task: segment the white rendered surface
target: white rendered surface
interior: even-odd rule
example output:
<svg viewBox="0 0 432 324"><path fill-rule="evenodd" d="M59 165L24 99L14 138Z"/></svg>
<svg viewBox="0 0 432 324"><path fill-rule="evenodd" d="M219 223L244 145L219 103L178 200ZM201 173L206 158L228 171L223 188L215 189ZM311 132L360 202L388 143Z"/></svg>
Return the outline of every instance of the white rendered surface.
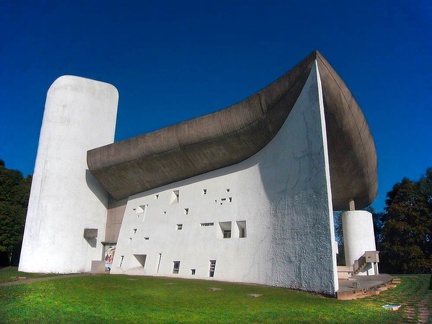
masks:
<svg viewBox="0 0 432 324"><path fill-rule="evenodd" d="M354 262L360 258L366 251L376 251L372 214L366 211L362 211L347 211L342 214L342 220L344 239L344 245L346 265L349 266L353 266ZM370 275L374 273L373 267L367 266L369 267L359 274L365 274L368 270Z"/></svg>
<svg viewBox="0 0 432 324"><path fill-rule="evenodd" d="M62 76L55 81L48 91L29 203L19 269L28 272L49 272L64 273L90 271L92 260L102 260L102 246L99 242L104 239L106 217L107 195L87 170L86 156L88 150L113 142L117 110L118 92L113 86L105 83L72 76ZM87 241L83 236L85 227L98 229L98 237Z"/></svg>
<svg viewBox="0 0 432 324"><path fill-rule="evenodd" d="M120 232L111 273L124 273L258 283L333 294L338 290L330 185L330 180L322 97L318 71L315 65L292 111L279 132L269 144L252 157L240 163L142 193L129 198ZM214 277L209 276L211 260L216 260ZM231 238L223 238L223 229L231 229ZM178 274L173 273L174 261L180 261ZM178 199L174 196L178 190Z"/></svg>

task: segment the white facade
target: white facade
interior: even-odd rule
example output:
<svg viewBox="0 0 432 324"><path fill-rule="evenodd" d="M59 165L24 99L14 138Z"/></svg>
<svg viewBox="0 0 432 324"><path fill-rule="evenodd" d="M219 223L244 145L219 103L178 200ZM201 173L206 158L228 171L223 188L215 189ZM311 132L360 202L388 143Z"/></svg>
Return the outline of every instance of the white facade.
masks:
<svg viewBox="0 0 432 324"><path fill-rule="evenodd" d="M118 98L117 90L109 84L71 76L62 77L55 81L48 92L29 204L19 269L23 271L64 273L96 271L106 265L113 274L151 275L253 283L292 288L334 295L338 289L333 212L333 206L348 206L349 199L358 199L364 208L376 191L376 155L372 138L360 110L341 80L318 53L314 52L295 68L270 86L241 103L216 113L153 133L106 146L113 142ZM348 263L354 262L366 252L376 250L368 216L364 218L362 212L349 212L356 216L353 221L350 214L344 215L344 236L346 240ZM347 185L345 174L360 174ZM242 158L237 160L225 158L234 156L239 151ZM231 134L237 134L239 141L231 141ZM356 232L356 228L363 229L361 238ZM350 150L353 156L339 155ZM209 130L202 138L200 131ZM368 172L360 172L366 164ZM359 132L357 122L362 126Z"/></svg>
<svg viewBox="0 0 432 324"><path fill-rule="evenodd" d="M118 241L111 273L141 274L257 283L316 291L332 294L337 290L336 266L331 198L324 115L318 69L313 68L300 96L280 131L270 143L255 155L240 163L142 193L129 198ZM215 262L214 277L210 274L213 261Z"/></svg>
<svg viewBox="0 0 432 324"><path fill-rule="evenodd" d="M105 234L106 210L109 196L88 171L86 160L88 150L103 145L113 143L115 127L118 97L118 91L110 84L72 76L62 76L55 81L48 91L29 203L19 268L19 271L67 273L90 271L92 260L100 260L103 253L101 243ZM97 238L84 239L85 228L98 229Z"/></svg>

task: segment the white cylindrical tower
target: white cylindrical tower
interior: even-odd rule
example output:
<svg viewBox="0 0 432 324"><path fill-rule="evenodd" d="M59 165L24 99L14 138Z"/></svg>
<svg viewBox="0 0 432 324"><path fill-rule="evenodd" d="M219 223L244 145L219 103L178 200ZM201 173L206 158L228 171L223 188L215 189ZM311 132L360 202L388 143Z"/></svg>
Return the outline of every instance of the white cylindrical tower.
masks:
<svg viewBox="0 0 432 324"><path fill-rule="evenodd" d="M366 211L356 210L358 211L347 211L342 214L342 219L344 242L344 246L346 265L349 266L353 266L355 262L361 258L367 251L376 251L372 214ZM368 264L360 274L370 273L371 274L375 274L374 266Z"/></svg>
<svg viewBox="0 0 432 324"><path fill-rule="evenodd" d="M102 260L102 246L100 242L104 239L108 195L87 170L87 151L113 142L117 110L118 92L112 85L105 83L73 76L62 76L53 83L48 91L29 203L19 269L28 272L46 272L65 273L90 271L92 260Z"/></svg>

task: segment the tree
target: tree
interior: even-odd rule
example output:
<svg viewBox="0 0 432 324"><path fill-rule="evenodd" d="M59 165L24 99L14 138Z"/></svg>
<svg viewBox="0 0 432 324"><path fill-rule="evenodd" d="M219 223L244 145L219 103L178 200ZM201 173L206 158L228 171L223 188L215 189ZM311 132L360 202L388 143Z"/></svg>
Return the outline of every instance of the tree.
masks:
<svg viewBox="0 0 432 324"><path fill-rule="evenodd" d="M384 219L385 213L383 212L374 212L373 210L372 215L373 223L375 240L377 249L377 251L380 251L380 246L383 238L382 233L384 225Z"/></svg>
<svg viewBox="0 0 432 324"><path fill-rule="evenodd" d="M0 253L7 254L9 265L11 265L15 256L19 255L19 251L21 246L24 228L31 183L31 177L24 178L21 172L14 170L6 169L4 161L0 160Z"/></svg>
<svg viewBox="0 0 432 324"><path fill-rule="evenodd" d="M419 181L415 182L405 178L401 182L394 185L391 191L387 192L386 207L386 212L382 217L382 221L383 225L382 229L380 246L381 254L381 263L380 267L384 271L392 273L430 273L432 264L432 168L427 170L426 174Z"/></svg>
<svg viewBox="0 0 432 324"><path fill-rule="evenodd" d="M342 216L342 211L337 211L333 213L334 222L335 238L335 239L338 246L337 263L338 266L342 266L345 265L345 260L344 241L343 237Z"/></svg>

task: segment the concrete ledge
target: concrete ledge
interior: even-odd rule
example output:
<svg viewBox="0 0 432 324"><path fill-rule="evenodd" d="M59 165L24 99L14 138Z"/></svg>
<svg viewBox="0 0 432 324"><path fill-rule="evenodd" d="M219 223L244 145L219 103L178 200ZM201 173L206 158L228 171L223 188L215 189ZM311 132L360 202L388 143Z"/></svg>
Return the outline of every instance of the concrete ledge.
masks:
<svg viewBox="0 0 432 324"><path fill-rule="evenodd" d="M392 281L393 277L387 274L382 274L378 275L366 276L361 275L357 275L352 277L348 280L339 280L339 289L337 293L337 299L344 300L349 300L361 298L376 294L379 294L380 291L383 291L382 287L388 287Z"/></svg>

